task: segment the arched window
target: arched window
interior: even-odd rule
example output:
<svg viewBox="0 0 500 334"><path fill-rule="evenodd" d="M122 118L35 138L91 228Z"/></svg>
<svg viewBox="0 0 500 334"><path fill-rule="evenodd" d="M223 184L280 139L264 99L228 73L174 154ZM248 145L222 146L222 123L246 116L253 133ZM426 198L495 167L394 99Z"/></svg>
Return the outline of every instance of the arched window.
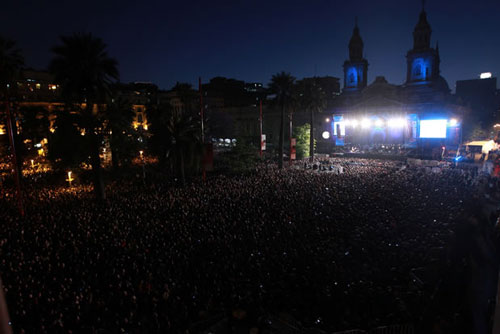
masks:
<svg viewBox="0 0 500 334"><path fill-rule="evenodd" d="M358 85L358 76L357 69L354 67L352 67L348 69L347 78L347 83L348 87L357 87Z"/></svg>
<svg viewBox="0 0 500 334"><path fill-rule="evenodd" d="M415 64L414 67L413 71L413 75L416 77L420 77L422 73L421 65L419 64Z"/></svg>

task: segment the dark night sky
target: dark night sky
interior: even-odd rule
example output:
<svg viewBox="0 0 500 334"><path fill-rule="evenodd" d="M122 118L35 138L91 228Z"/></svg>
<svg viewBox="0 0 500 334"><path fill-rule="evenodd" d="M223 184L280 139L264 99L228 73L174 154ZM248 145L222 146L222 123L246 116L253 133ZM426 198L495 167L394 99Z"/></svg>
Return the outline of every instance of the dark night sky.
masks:
<svg viewBox="0 0 500 334"><path fill-rule="evenodd" d="M330 0L288 1L274 0L192 1L72 0L34 1L16 0L3 2L0 14L0 34L17 41L26 58L26 65L38 69L46 68L51 56L50 47L58 43L58 36L78 31L91 32L102 38L109 46L109 54L118 60L122 81L149 81L157 84L162 88L171 88L176 81L196 83L199 75L206 81L215 76L224 76L267 84L273 74L284 69L297 77L332 75L342 78L342 65L348 54L347 45L352 32L355 16L359 16L359 26L365 45L365 55L370 64L368 75L371 83L377 75L384 75L391 83L400 84L404 81L406 70L405 54L412 46L412 33L421 9L421 0L360 0L340 1ZM476 78L480 72L491 71L495 77L500 75L500 0L428 0L426 6L429 22L433 30L432 45L439 41L441 57L441 72L453 90L456 80Z"/></svg>

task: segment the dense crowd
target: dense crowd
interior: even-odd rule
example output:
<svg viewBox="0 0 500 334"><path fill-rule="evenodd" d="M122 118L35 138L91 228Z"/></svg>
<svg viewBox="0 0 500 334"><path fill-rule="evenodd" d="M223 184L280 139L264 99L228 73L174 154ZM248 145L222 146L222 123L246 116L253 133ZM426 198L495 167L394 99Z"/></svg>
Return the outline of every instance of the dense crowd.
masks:
<svg viewBox="0 0 500 334"><path fill-rule="evenodd" d="M12 193L7 188L0 191L0 219L2 226L0 237L0 272L4 285L13 327L18 333L109 333L177 333L198 330L192 325L209 319L242 318L252 327L265 328L265 315L286 313L305 326L336 330L400 323L413 323L420 320L431 300L432 288L437 282L434 265L445 259L447 246L454 235L464 203L470 198L475 179L462 170L443 170L438 173L404 166L399 162L356 159L337 159L329 162L343 167L343 174L297 169L278 170L273 166L261 166L248 175L235 177L214 176L205 183L195 182L181 187L159 182L147 184L133 180L114 182L108 186L108 198L104 203L94 202L90 186L68 188L54 187L39 181L26 185L26 217L22 219L17 216Z"/></svg>

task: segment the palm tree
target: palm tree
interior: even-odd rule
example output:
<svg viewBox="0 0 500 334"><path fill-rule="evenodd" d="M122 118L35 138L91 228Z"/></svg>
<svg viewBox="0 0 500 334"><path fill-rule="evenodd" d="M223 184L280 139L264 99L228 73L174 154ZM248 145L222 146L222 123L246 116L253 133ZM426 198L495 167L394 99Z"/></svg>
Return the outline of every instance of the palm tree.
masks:
<svg viewBox="0 0 500 334"><path fill-rule="evenodd" d="M119 77L116 60L108 56L105 43L99 38L95 37L91 34L76 33L70 36L61 36L62 44L52 48L54 56L49 66L50 71L54 74L56 83L61 85L61 92L67 103L79 105L83 108L76 108L81 117L81 126L89 136L91 164L94 176L94 190L98 199L105 199L105 194L99 154L101 140L98 132L102 127L102 115L100 115L98 105L104 103L110 94L110 84Z"/></svg>
<svg viewBox="0 0 500 334"><path fill-rule="evenodd" d="M20 128L21 130L19 134L17 134L17 129L14 131L15 135L15 145L17 152L17 162L20 169L22 169L23 163L30 151L34 146L45 138L48 138L50 133L49 130L50 127L49 114L48 110L40 106L27 106L23 107L20 107L18 111ZM25 145L30 142L30 146Z"/></svg>
<svg viewBox="0 0 500 334"><path fill-rule="evenodd" d="M173 108L169 103L161 103L157 105L148 105L146 109L147 119L150 124L149 129L151 136L148 141L148 147L152 152L158 156L160 166L165 168L167 161L167 145L169 138L165 130L169 122L169 118Z"/></svg>
<svg viewBox="0 0 500 334"><path fill-rule="evenodd" d="M119 97L111 100L108 104L105 112L106 126L106 131L109 135L109 140L112 157L112 166L116 169L125 156L129 156L134 150L137 140L132 140L137 136L132 136L136 133L133 130L132 125L135 114L132 108L132 105L123 100L123 99Z"/></svg>
<svg viewBox="0 0 500 334"><path fill-rule="evenodd" d="M326 94L318 84L316 77L311 79L304 79L297 82L298 85L299 99L301 107L310 112L310 161L312 162L314 159L314 113L321 113L325 109L326 105Z"/></svg>
<svg viewBox="0 0 500 334"><path fill-rule="evenodd" d="M18 205L21 216L25 215L22 201L21 186L21 167L16 160L16 148L15 144L14 133L12 130L12 125L10 109L9 91L16 88L15 81L19 74L24 63L24 59L19 49L16 48L16 44L14 41L6 39L0 36L0 89L1 99L5 101L6 114L6 118L8 129L10 129L9 140L11 148L12 160L14 167L15 180L17 191Z"/></svg>
<svg viewBox="0 0 500 334"><path fill-rule="evenodd" d="M5 100L7 93L9 87L14 87L13 83L18 76L22 67L24 64L24 59L19 49L16 48L16 44L14 41L6 39L0 36L0 91L3 95Z"/></svg>
<svg viewBox="0 0 500 334"><path fill-rule="evenodd" d="M177 171L180 175L182 183L184 184L185 178L186 160L193 164L194 157L199 155L201 148L201 140L198 122L191 116L185 113L176 111L175 110L170 113L166 127L167 141L167 154L171 159L172 163L177 166Z"/></svg>
<svg viewBox="0 0 500 334"><path fill-rule="evenodd" d="M49 153L48 157L52 162L60 167L65 168L73 167L77 166L88 158L88 136L83 137L77 124L81 123L80 114L71 113L67 106L64 110L56 110L55 115L55 121L53 125L55 131L49 135L48 148Z"/></svg>
<svg viewBox="0 0 500 334"><path fill-rule="evenodd" d="M49 135L50 122L49 119L49 112L44 107L38 106L28 106L26 107L21 107L19 111L21 115L21 121L22 137L23 141L27 139L30 140L34 144L40 142L43 138L47 138Z"/></svg>
<svg viewBox="0 0 500 334"><path fill-rule="evenodd" d="M280 126L279 143L279 156L278 165L281 170L283 167L284 137L284 132L285 112L289 107L290 103L292 99L294 82L295 78L289 73L283 72L276 74L272 76L271 82L269 85L271 92L276 95L275 101L281 110Z"/></svg>

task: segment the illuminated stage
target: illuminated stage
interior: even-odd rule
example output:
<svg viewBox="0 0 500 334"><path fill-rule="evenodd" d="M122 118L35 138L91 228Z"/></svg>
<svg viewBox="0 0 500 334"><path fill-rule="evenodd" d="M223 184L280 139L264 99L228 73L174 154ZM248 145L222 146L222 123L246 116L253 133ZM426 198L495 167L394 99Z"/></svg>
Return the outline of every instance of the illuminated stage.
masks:
<svg viewBox="0 0 500 334"><path fill-rule="evenodd" d="M331 140L336 146L355 145L373 145L384 144L389 145L394 144L409 148L415 148L421 146L452 146L457 147L460 142L460 138L461 124L457 118L448 118L443 115L423 115L413 114L390 116L392 115L358 115L354 114L342 115L336 114L331 118L330 129L326 130Z"/></svg>

